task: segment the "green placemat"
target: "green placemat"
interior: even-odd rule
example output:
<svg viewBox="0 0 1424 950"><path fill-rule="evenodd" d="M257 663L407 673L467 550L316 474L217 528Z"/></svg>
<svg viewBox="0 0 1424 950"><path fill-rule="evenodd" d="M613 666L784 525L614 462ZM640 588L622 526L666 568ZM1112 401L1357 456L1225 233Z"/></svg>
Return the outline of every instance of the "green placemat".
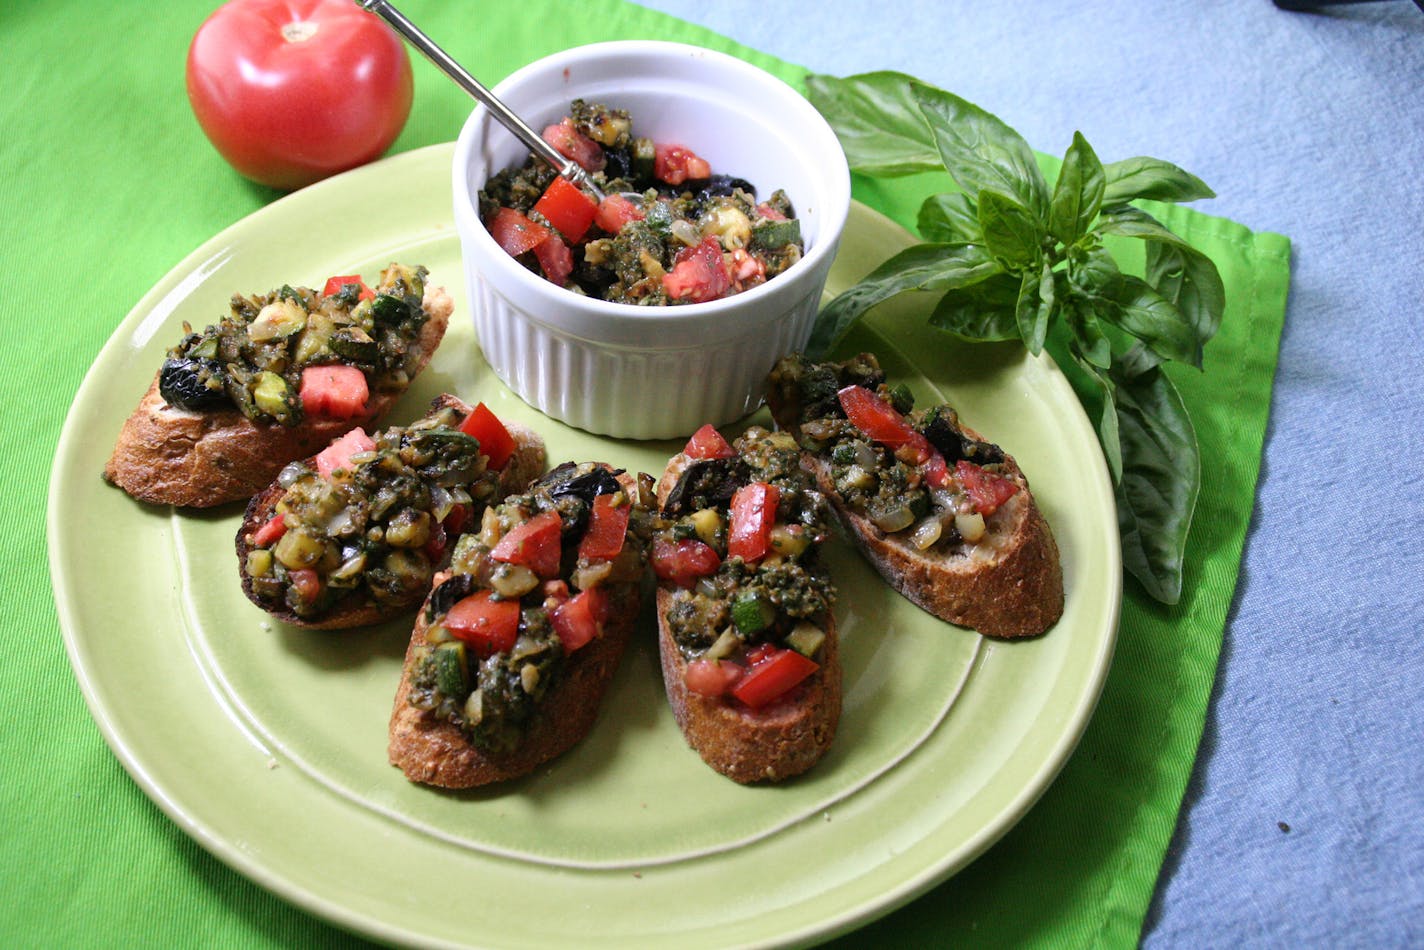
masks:
<svg viewBox="0 0 1424 950"><path fill-rule="evenodd" d="M6 351L0 381L0 590L4 626L0 689L8 708L0 748L9 771L0 786L0 943L24 945L349 945L352 938L267 893L222 865L158 810L126 775L91 722L67 662L52 600L44 536L45 486L61 424L90 361L131 306L178 261L213 234L278 196L233 174L203 139L185 101L183 63L190 37L215 4L194 0L151 5L17 1L0 8L0 34L6 38L8 91L0 107L0 321ZM961 874L856 934L902 944L1131 945L1139 935L1194 761L1253 500L1290 268L1287 239L1184 210L1166 222L1211 255L1223 272L1230 302L1220 337L1208 348L1208 373L1176 375L1195 419L1207 466L1182 604L1168 611L1128 587L1118 653L1097 714L1078 751L1038 805L1010 834ZM803 71L696 27L618 0L529 0L518 5L424 4L409 12L488 85L529 60L580 43L626 38L678 39L732 52L795 83ZM454 139L470 101L421 60L417 62L415 107L396 151ZM910 227L919 201L914 182L857 183L857 197Z"/></svg>

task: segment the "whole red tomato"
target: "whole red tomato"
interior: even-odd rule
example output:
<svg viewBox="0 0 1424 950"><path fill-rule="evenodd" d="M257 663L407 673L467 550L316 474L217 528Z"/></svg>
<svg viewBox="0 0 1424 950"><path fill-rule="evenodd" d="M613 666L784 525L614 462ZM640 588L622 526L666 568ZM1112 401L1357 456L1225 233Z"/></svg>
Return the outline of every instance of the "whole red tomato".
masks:
<svg viewBox="0 0 1424 950"><path fill-rule="evenodd" d="M410 112L413 84L410 61L402 41L377 17L359 8L352 0L231 0L208 17L193 39L187 61L187 92L200 126L219 152L245 177L280 189L293 189L378 158L398 136Z"/></svg>

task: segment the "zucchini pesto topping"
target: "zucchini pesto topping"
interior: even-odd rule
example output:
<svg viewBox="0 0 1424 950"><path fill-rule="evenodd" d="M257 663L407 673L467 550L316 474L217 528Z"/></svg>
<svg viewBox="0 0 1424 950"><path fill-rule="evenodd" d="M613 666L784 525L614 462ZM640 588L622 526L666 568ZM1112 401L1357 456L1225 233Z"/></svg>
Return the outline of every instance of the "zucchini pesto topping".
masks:
<svg viewBox="0 0 1424 950"><path fill-rule="evenodd" d="M500 476L476 439L458 430L464 414L447 406L407 427L390 427L371 438L358 428L332 444L311 462L291 462L279 474L278 483L284 490L272 519L252 533L243 569L258 600L306 619L317 618L349 598L366 598L381 604L404 605L422 600L451 539L460 533L471 513L495 496Z"/></svg>
<svg viewBox="0 0 1424 950"><path fill-rule="evenodd" d="M504 754L518 747L540 703L563 677L574 654L600 636L622 592L613 588L636 590L643 573L650 530L651 479L644 475L630 494L609 469L590 463L565 463L543 477L528 492L486 509L480 526L461 537L451 556L451 576L434 589L425 609L426 631L412 678L411 704L457 726L476 749Z"/></svg>
<svg viewBox="0 0 1424 950"><path fill-rule="evenodd" d="M873 355L862 354L844 363L812 363L797 355L779 360L769 379L772 401L787 407L798 428L801 446L829 461L834 489L848 507L862 514L888 535L907 531L910 542L920 550L946 550L985 539L991 517L1019 491L1019 480L1006 466L1002 448L966 434L953 407L944 404L916 411L908 386L889 386Z"/></svg>
<svg viewBox="0 0 1424 950"><path fill-rule="evenodd" d="M322 293L303 287L286 286L266 294L232 296L229 315L198 333L185 322L183 339L169 350L158 379L160 394L172 406L193 411L238 410L253 422L297 426L309 412L341 418L359 415L370 392L403 391L419 354L412 348L428 317L422 306L427 269L393 263L383 271L373 291L357 277L332 278ZM306 372L318 367L359 369L362 379L342 378Z"/></svg>
<svg viewBox="0 0 1424 950"><path fill-rule="evenodd" d="M572 291L606 300L643 306L705 302L750 289L780 274L802 257L804 247L799 224L788 196L780 189L758 202L755 187L743 179L713 173L709 164L688 148L635 136L628 112L575 99L568 117L544 130L543 137L588 172L607 197L599 203L560 177L544 162L530 157L523 165L494 174L479 194L479 213L497 244L531 270Z"/></svg>
<svg viewBox="0 0 1424 950"><path fill-rule="evenodd" d="M664 502L653 552L653 566L659 577L672 585L671 602L664 615L669 630L687 665L686 682L692 692L761 708L788 692L818 668L835 590L819 559L819 546L829 535L829 507L800 466L799 447L790 435L752 426L730 446L709 425L694 436L685 452L692 458Z"/></svg>

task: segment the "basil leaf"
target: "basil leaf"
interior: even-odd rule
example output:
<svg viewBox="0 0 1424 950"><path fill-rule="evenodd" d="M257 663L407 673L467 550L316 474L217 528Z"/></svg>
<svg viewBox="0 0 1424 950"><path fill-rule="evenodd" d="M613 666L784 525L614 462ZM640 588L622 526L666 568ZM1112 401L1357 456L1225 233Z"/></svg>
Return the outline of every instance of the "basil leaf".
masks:
<svg viewBox="0 0 1424 950"><path fill-rule="evenodd" d="M924 240L944 243L955 242L982 243L977 207L964 193L955 192L933 195L925 200L918 213L917 228Z"/></svg>
<svg viewBox="0 0 1424 950"><path fill-rule="evenodd" d="M1030 212L1015 200L996 191L986 189L980 192L978 200L978 221L984 244L991 255L1012 265L1024 265L1035 263L1041 255L1040 242L1040 228ZM1030 266L1029 271L1038 269Z"/></svg>
<svg viewBox="0 0 1424 950"><path fill-rule="evenodd" d="M929 85L913 81L911 90L931 128L944 167L969 198L977 200L982 189L991 189L1014 198L1041 221L1047 214L1048 189L1031 148L1019 134L995 116L953 94Z"/></svg>
<svg viewBox="0 0 1424 950"><path fill-rule="evenodd" d="M935 140L911 91L912 77L894 71L878 71L842 78L813 74L805 78L808 98L832 127L840 141L852 170L870 175L891 177L941 169L941 162Z"/></svg>
<svg viewBox="0 0 1424 950"><path fill-rule="evenodd" d="M1000 271L1000 265L992 259L980 244L919 244L906 249L887 260L850 289L840 294L822 309L818 315L806 348L807 355L817 359L830 351L859 317L869 308L906 290L915 289L929 290L944 289L972 284Z"/></svg>
<svg viewBox="0 0 1424 950"><path fill-rule="evenodd" d="M1049 318L1054 304L1054 280L1050 262L1045 260L1040 270L1029 269L1024 272L1016 302L1015 317L1019 334L1029 352L1036 356L1041 352L1047 334Z"/></svg>
<svg viewBox="0 0 1424 950"><path fill-rule="evenodd" d="M1075 288L1078 302L1096 313L1103 314L1114 306L1119 295L1119 287L1122 276L1111 253L1100 245L1073 248L1069 255L1068 274L1071 285Z"/></svg>
<svg viewBox="0 0 1424 950"><path fill-rule="evenodd" d="M1106 186L1103 199L1104 203L1111 204L1137 199L1148 199L1173 202L1181 202L1215 197L1215 193L1202 181L1174 164L1152 157L1136 157L1103 165Z"/></svg>
<svg viewBox="0 0 1424 950"><path fill-rule="evenodd" d="M1214 262L1148 214L1135 207L1121 206L1103 212L1095 229L1099 234L1112 234L1142 239L1148 242L1147 273L1150 282L1178 307L1194 328L1200 345L1204 346L1219 329L1225 306L1224 285ZM1173 281L1164 291L1159 283L1164 276L1173 276ZM1160 249L1153 250L1153 243L1169 248L1176 253L1168 256ZM1180 276L1173 273L1175 267L1180 267Z"/></svg>
<svg viewBox="0 0 1424 950"><path fill-rule="evenodd" d="M1111 342L1104 333L1096 316L1090 308L1083 306L1074 289L1069 286L1066 299L1059 299L1058 309L1063 315L1065 324L1070 334L1070 343L1076 356L1101 369L1107 369L1112 363L1112 351Z"/></svg>
<svg viewBox="0 0 1424 950"><path fill-rule="evenodd" d="M1105 315L1114 324L1145 343L1154 352L1164 358L1188 363L1200 369L1202 360L1202 349L1194 329L1177 307L1140 278L1124 274L1119 284L1119 293L1116 306Z"/></svg>
<svg viewBox="0 0 1424 950"><path fill-rule="evenodd" d="M1126 352L1119 354L1113 368L1116 373L1125 378L1133 379L1157 368L1162 362L1162 358L1151 350L1146 344L1137 341Z"/></svg>
<svg viewBox="0 0 1424 950"><path fill-rule="evenodd" d="M1115 490L1122 478L1123 466L1114 385L1105 368L1084 359L1080 353L1073 352L1076 363L1089 377L1096 381L1102 390L1103 402L1096 426L1100 442Z"/></svg>
<svg viewBox="0 0 1424 950"><path fill-rule="evenodd" d="M1063 244L1072 244L1086 233L1100 209L1105 189L1105 180L1103 167L1096 154L1081 133L1076 132L1067 151L1052 194L1049 219L1049 232Z"/></svg>
<svg viewBox="0 0 1424 950"><path fill-rule="evenodd" d="M1180 598L1186 542L1200 487L1200 454L1193 426L1177 390L1160 367L1132 378L1110 371L1122 454L1122 473L1116 487L1119 526L1125 568L1140 581L1151 596L1166 604L1176 604Z"/></svg>
<svg viewBox="0 0 1424 950"><path fill-rule="evenodd" d="M1015 311L1021 280L1002 271L978 283L946 291L929 318L930 324L959 338L970 341L999 341L1021 339Z"/></svg>

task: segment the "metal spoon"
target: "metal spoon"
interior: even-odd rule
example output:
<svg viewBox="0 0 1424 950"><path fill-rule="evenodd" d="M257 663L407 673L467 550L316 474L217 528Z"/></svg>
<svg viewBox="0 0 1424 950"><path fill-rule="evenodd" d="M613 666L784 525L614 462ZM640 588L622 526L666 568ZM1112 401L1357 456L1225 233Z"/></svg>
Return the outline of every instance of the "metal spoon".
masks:
<svg viewBox="0 0 1424 950"><path fill-rule="evenodd" d="M470 95L489 109L496 119L561 176L589 193L600 202L606 196L592 180L588 172L576 162L563 156L401 13L385 0L355 0L360 7L381 17L439 69L450 77Z"/></svg>

